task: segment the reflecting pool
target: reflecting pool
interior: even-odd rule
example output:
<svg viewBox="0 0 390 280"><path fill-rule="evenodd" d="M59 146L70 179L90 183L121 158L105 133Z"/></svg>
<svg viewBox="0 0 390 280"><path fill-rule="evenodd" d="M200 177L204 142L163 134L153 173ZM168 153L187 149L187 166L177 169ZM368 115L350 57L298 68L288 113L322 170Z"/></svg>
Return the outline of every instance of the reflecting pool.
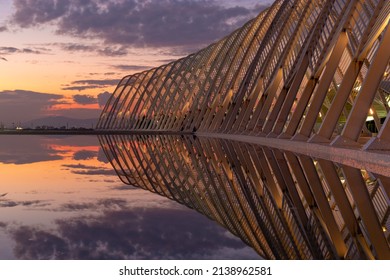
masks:
<svg viewBox="0 0 390 280"><path fill-rule="evenodd" d="M0 247L0 259L262 259L390 259L389 239L390 225L390 178L370 171L300 154L237 141L181 135L114 135L84 136L4 136L0 136Z"/></svg>
<svg viewBox="0 0 390 280"><path fill-rule="evenodd" d="M263 257L269 259L390 259L389 240L390 214L389 191L389 178L382 175L377 175L366 169L360 169L300 154L242 142L202 137L171 135L112 135L99 138L107 157L124 183L142 188L169 198L197 211L222 225L252 247Z"/></svg>
<svg viewBox="0 0 390 280"><path fill-rule="evenodd" d="M91 136L11 136L1 135L0 140L0 259L256 259L261 258L253 249L223 227L198 212L167 198L121 182L112 166L105 155L97 137Z"/></svg>

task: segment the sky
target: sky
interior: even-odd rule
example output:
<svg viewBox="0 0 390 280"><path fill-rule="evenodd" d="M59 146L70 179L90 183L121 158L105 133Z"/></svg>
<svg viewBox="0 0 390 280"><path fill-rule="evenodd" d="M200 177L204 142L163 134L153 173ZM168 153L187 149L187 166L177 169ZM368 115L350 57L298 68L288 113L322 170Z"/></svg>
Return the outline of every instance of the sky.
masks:
<svg viewBox="0 0 390 280"><path fill-rule="evenodd" d="M194 52L227 35L255 16L273 1L269 0L143 0L0 0L0 124L7 126L24 123L47 116L61 116L84 119L98 118L102 108L118 82L124 76L164 64Z"/></svg>

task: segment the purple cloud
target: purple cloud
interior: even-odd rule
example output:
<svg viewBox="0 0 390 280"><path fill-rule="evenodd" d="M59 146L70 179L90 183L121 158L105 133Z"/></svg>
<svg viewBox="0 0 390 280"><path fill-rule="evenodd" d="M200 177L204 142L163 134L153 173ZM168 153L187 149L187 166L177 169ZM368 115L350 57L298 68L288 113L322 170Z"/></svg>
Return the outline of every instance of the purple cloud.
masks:
<svg viewBox="0 0 390 280"><path fill-rule="evenodd" d="M98 53L103 56L110 56L108 57L117 56L124 56L128 54L128 52L125 47L115 47L109 46L111 47L106 47L101 49L101 48L97 50Z"/></svg>
<svg viewBox="0 0 390 280"><path fill-rule="evenodd" d="M85 80L77 80L72 82L71 85L67 85L62 88L64 90L71 90L80 91L88 89L94 89L107 87L116 85L118 84L120 80L118 79L89 79Z"/></svg>
<svg viewBox="0 0 390 280"><path fill-rule="evenodd" d="M94 46L85 44L71 43L58 43L55 45L59 45L60 48L66 51L71 52L88 52L93 51L97 48Z"/></svg>
<svg viewBox="0 0 390 280"><path fill-rule="evenodd" d="M13 3L15 8L15 12L13 15L13 21L22 27L27 27L48 22L59 18L64 15L69 8L71 1L67 0L58 1L54 0L47 1L45 0L14 0Z"/></svg>
<svg viewBox="0 0 390 280"><path fill-rule="evenodd" d="M111 96L112 94L109 92L105 91L105 92L98 94L98 103L100 107L106 106L105 105Z"/></svg>
<svg viewBox="0 0 390 280"><path fill-rule="evenodd" d="M77 103L82 105L93 104L97 103L97 98L93 96L89 95L87 95L77 94L73 96L73 100Z"/></svg>
<svg viewBox="0 0 390 280"><path fill-rule="evenodd" d="M109 45L118 44L123 46L150 47L169 47L180 46L191 47L204 45L224 36L240 26L266 6L257 5L251 9L241 6L227 6L217 1L195 0L162 0L140 1L130 0L126 1L78 0L14 0L15 11L10 22L19 27L32 27L50 23L56 25L58 34L66 34L84 38L99 38ZM103 53L107 51L109 55L121 55L126 53L126 49L109 50L103 48Z"/></svg>
<svg viewBox="0 0 390 280"><path fill-rule="evenodd" d="M115 65L112 67L119 70L128 71L140 71L152 68L152 66L136 65Z"/></svg>
<svg viewBox="0 0 390 280"><path fill-rule="evenodd" d="M23 48L21 49L13 47L6 47L2 46L4 47L0 47L0 54L5 55L13 54L18 53L36 54L42 54L42 52L40 50L28 48Z"/></svg>
<svg viewBox="0 0 390 280"><path fill-rule="evenodd" d="M0 91L0 104L1 108L0 113L0 121L6 124L9 124L18 122L29 121L29 120L41 117L49 108L57 104L62 103L61 99L65 97L63 95L43 93L31 91L19 90L9 91ZM23 114L19 113L23 111Z"/></svg>

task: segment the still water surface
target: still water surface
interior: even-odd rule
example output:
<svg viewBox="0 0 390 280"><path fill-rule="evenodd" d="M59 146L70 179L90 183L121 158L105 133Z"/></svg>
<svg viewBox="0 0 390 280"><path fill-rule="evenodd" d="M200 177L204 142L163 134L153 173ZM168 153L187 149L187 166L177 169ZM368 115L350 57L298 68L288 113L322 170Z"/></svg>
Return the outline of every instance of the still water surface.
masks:
<svg viewBox="0 0 390 280"><path fill-rule="evenodd" d="M197 212L164 197L122 183L104 154L97 138L92 136L51 137L47 136L0 136L0 259L256 259L260 258L255 251L225 229Z"/></svg>

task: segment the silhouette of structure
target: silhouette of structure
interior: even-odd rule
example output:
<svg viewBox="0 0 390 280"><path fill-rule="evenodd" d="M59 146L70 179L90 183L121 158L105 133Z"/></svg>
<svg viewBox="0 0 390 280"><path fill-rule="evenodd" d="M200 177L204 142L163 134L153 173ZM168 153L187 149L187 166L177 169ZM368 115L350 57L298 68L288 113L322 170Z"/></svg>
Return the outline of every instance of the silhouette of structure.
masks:
<svg viewBox="0 0 390 280"><path fill-rule="evenodd" d="M313 224L313 230L321 229L333 247L321 247L321 253L300 253L300 257L311 258L333 256L341 258L360 257L389 259L389 238L388 234L390 177L390 50L390 1L384 0L276 0L273 5L230 35L198 52L168 64L123 78L102 112L97 129L104 131L151 133L191 133L201 137L235 140L263 146L257 160L243 158L234 163L246 166L241 178L250 178L244 173L255 170L259 181L253 183L257 188L263 179L257 169L268 175L267 181L276 206L274 215L279 215L285 203L293 202L295 219L304 226ZM164 190L157 187L162 182L141 172L131 183L159 192ZM260 246L256 249L265 257L276 258L293 257L293 253L285 253L289 245L275 251ZM166 171L173 181L160 177L162 181L178 184L170 173ZM138 167L146 171L145 162L139 162ZM271 179L276 182L278 193L272 188ZM302 244L295 240L292 244L298 248ZM255 232L266 234L256 227ZM293 176L286 172L292 168ZM310 208L314 214L306 214ZM375 201L379 196L382 203ZM161 158L159 164L166 164ZM366 182L371 178L372 184Z"/></svg>
<svg viewBox="0 0 390 280"><path fill-rule="evenodd" d="M385 188L390 179L346 166L339 166L331 162L251 144L219 139L201 138L173 135L112 135L110 136L98 136L108 158L123 182L165 196L197 211L216 221L251 246L263 257L269 259L386 259L390 258L389 240L390 220L389 198ZM375 222L379 228L372 226Z"/></svg>

